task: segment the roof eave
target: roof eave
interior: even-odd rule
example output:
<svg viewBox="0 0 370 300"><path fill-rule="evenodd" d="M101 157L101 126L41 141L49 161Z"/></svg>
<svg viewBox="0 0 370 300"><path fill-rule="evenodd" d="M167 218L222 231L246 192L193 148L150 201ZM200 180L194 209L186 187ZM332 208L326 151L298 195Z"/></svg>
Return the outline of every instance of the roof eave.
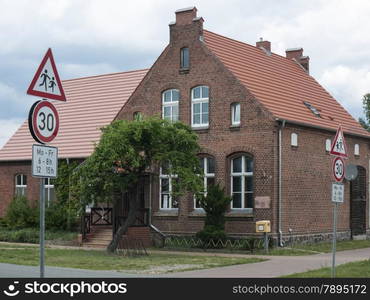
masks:
<svg viewBox="0 0 370 300"><path fill-rule="evenodd" d="M289 120L288 119L276 118L276 121L283 122L306 127L317 129L330 131L332 132L336 132L337 130L335 129L323 126L315 125L307 123ZM363 135L356 133L345 131L343 132L348 135L364 138L369 139L370 139L370 136L364 135Z"/></svg>

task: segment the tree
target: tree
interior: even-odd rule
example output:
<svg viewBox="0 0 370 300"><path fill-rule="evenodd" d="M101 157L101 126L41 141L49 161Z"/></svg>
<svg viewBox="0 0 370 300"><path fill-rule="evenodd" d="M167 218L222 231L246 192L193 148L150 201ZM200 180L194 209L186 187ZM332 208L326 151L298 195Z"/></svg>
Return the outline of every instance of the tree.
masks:
<svg viewBox="0 0 370 300"><path fill-rule="evenodd" d="M370 131L370 93L368 93L364 95L362 99L363 105L363 110L365 115L365 119L361 118L360 116L359 121L359 122L362 126L362 127L368 131Z"/></svg>
<svg viewBox="0 0 370 300"><path fill-rule="evenodd" d="M190 127L179 122L173 123L156 118L138 119L134 121L116 120L102 130L102 136L92 155L87 159L78 172L81 179L79 183L81 196L83 205L91 203L92 199L96 202L110 202L114 200L112 196L115 189L119 188L121 192L128 191L138 184L139 180L146 172L157 173L161 164L166 163L170 174L177 174L177 179L174 183L173 195L179 195L186 191L200 191L201 178L196 175L199 171L199 163L196 155L200 149L197 140L197 136ZM108 251L112 252L116 250L120 238L135 220L139 203L137 198L130 198L128 217L124 224L119 227L108 247Z"/></svg>
<svg viewBox="0 0 370 300"><path fill-rule="evenodd" d="M207 243L209 240L214 239L212 240L224 239L226 236L224 229L225 229L225 213L232 199L233 198L225 196L225 191L217 183L216 185L210 186L208 190L206 195L200 193L199 198L200 206L204 209L206 213L206 217L204 226L203 230L197 233L197 237Z"/></svg>

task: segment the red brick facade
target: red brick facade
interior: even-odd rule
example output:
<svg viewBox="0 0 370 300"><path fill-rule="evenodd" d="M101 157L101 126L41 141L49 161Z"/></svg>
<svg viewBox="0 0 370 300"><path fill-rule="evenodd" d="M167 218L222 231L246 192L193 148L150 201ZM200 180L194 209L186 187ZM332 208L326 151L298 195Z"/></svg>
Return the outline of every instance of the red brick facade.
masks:
<svg viewBox="0 0 370 300"><path fill-rule="evenodd" d="M290 232L294 235L323 234L331 233L332 227L331 183L334 181L332 177L332 158L325 149L326 139L334 139L335 132L322 129L279 123L273 116L223 64L207 47L202 40L203 26L203 19L194 17L194 11L176 13L177 22L170 25L170 42L120 112L116 118L132 120L135 112L140 112L144 115L162 115L162 92L168 89L178 89L180 94L179 107L179 120L191 126L191 89L203 84L209 87L209 125L207 129L196 130L202 150L200 154L214 157L216 163L215 172L216 181L225 186L227 193L231 194L230 161L235 154L244 153L253 157L254 165L253 177L254 197L267 197L271 200L270 208L253 208L253 212L240 210L228 210L227 215L226 231L230 234L238 236L255 234L255 221L267 219L271 221L273 235L278 237L280 222L283 236L288 237ZM204 214L194 209L194 201L192 195L181 198L178 210L161 210L159 206L159 181L156 176L152 181L151 205L152 209L152 223L162 231L173 234L192 234L203 228ZM14 194L14 176L18 173L27 174L29 181L28 196L37 198L38 181L30 176L30 163L0 163L0 217ZM369 232L369 203L368 199L369 171L369 139L346 135L349 157L346 163L362 166L366 171L366 228ZM338 221L338 230L348 237L351 229L350 215L351 211L350 183L345 181L345 203L340 205ZM240 126L231 126L231 104L236 102L241 104L241 119ZM190 55L190 69L180 69L180 50L188 46ZM281 190L279 192L279 133L280 127L282 132ZM291 146L291 133L298 134L298 147ZM354 156L354 144L359 144L360 156ZM279 221L279 195L281 191L281 218ZM149 205L148 198L145 203Z"/></svg>

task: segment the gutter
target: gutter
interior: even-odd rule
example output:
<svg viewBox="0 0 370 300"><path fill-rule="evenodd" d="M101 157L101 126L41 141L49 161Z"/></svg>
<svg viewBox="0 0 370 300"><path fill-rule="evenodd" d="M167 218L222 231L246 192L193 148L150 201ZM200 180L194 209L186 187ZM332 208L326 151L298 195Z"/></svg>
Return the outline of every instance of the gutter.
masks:
<svg viewBox="0 0 370 300"><path fill-rule="evenodd" d="M279 242L279 246L282 247L284 246L283 240L282 225L282 131L285 126L286 122L287 121L283 120L279 128L278 137L278 153L279 157L278 170L278 228Z"/></svg>
<svg viewBox="0 0 370 300"><path fill-rule="evenodd" d="M277 121L284 122L295 125L317 129L324 130L336 133L337 129L334 129L326 127L315 125L310 124L302 122L294 121L278 118L274 119ZM370 136L344 131L345 134L357 137L368 139L370 139Z"/></svg>

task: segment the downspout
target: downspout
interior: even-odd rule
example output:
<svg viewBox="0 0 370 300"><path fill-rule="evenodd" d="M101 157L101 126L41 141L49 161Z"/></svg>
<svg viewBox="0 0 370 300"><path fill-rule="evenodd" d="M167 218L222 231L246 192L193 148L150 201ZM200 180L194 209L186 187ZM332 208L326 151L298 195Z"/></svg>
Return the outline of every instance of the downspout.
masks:
<svg viewBox="0 0 370 300"><path fill-rule="evenodd" d="M285 126L286 121L284 120L283 120L279 128L278 141L278 152L279 157L278 170L279 168L278 175L278 226L279 242L279 246L282 247L284 246L283 240L282 225L282 131Z"/></svg>

